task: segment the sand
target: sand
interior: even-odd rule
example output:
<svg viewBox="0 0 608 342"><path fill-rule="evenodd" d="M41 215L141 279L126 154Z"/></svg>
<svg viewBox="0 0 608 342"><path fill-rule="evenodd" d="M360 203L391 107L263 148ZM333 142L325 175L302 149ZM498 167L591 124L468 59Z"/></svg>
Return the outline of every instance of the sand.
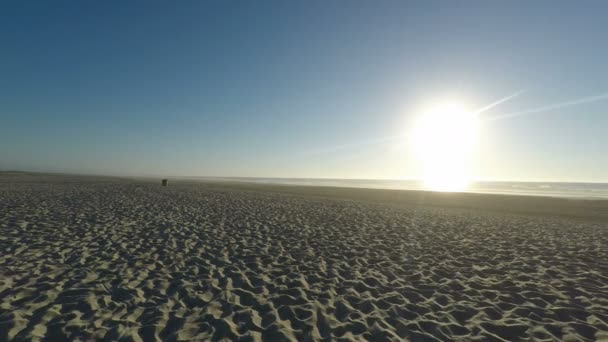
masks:
<svg viewBox="0 0 608 342"><path fill-rule="evenodd" d="M402 191L315 188L170 181L170 187L160 187L160 181L33 174L5 173L0 176L0 340L265 340L410 340L414 341L477 340L608 340L608 201L581 201L454 194L445 195Z"/></svg>

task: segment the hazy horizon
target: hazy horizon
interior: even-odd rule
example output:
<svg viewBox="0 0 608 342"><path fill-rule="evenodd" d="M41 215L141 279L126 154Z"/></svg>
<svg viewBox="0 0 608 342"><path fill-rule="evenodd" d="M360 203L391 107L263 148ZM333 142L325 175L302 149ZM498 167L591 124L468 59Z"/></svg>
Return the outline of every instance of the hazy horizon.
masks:
<svg viewBox="0 0 608 342"><path fill-rule="evenodd" d="M432 179L447 182L437 170L449 169L463 180L608 183L608 134L608 73L604 58L608 50L604 37L608 24L604 18L607 2L555 3L550 1L497 3L477 1L453 2L322 2L288 3L278 1L147 3L127 2L59 3L11 2L0 4L0 35L5 50L0 67L0 170L15 170L125 176L228 177L359 179ZM430 107L443 106L449 115L459 113L453 102L477 114L474 125L461 124L463 115L453 123L440 116L422 129L417 118ZM474 134L476 141L462 143Z"/></svg>
<svg viewBox="0 0 608 342"><path fill-rule="evenodd" d="M247 176L207 175L191 175L153 174L106 173L62 171L55 171L31 169L0 169L0 172L4 172L52 174L60 174L81 176L122 177L136 178L140 177L145 178L165 178L186 179L190 178L213 179L259 179L310 180L322 180L371 181L400 181L423 182L423 178L340 178L318 177L295 177L281 176L277 177L255 176ZM500 179L472 179L472 183L502 183L570 183L593 184L608 184L608 181L561 180L540 180L512 179L508 180Z"/></svg>

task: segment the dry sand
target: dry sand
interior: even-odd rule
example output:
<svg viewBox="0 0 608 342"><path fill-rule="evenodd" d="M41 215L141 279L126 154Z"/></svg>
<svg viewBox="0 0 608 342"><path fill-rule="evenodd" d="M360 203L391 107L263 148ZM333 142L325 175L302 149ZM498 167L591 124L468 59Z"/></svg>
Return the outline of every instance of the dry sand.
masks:
<svg viewBox="0 0 608 342"><path fill-rule="evenodd" d="M379 190L313 188L213 183L170 182L170 187L161 187L159 182L110 178L5 173L0 176L0 340L48 339L167 340L442 340L608 340L608 201L576 201L483 195L441 194Z"/></svg>

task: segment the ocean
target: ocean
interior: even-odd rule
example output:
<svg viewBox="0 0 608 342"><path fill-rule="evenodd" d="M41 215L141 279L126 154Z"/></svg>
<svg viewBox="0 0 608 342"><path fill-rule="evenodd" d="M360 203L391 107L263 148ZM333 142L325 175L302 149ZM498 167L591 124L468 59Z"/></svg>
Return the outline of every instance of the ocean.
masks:
<svg viewBox="0 0 608 342"><path fill-rule="evenodd" d="M474 182L469 185L468 189L462 192L520 195L597 199L608 199L608 183L557 182L505 182L483 181L481 182ZM241 177L219 178L196 177L200 179L205 179L246 182L252 183L318 186L347 187L362 188L385 189L418 190L427 190L420 181L410 180L382 180L360 179L327 179L305 178L249 178Z"/></svg>

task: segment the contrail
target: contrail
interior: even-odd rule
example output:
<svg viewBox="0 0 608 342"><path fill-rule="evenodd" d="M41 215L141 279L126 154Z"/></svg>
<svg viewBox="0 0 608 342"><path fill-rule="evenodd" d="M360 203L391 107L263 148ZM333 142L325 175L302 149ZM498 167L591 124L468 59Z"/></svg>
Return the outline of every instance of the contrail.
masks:
<svg viewBox="0 0 608 342"><path fill-rule="evenodd" d="M486 119L492 121L521 116L531 114L538 113L561 108L582 104L595 102L604 100L608 99L608 92L600 95L586 97L582 98L549 105L527 110L497 116L488 118Z"/></svg>
<svg viewBox="0 0 608 342"><path fill-rule="evenodd" d="M304 152L304 155L313 155L320 154L331 153L342 150L349 149L371 145L377 145L394 141L403 141L407 143L407 137L403 135L397 136L392 136L374 139L370 139L363 141L335 146L328 147ZM519 91L515 93L489 104L475 111L474 113L477 114L484 112L490 109L514 98L520 95L524 91Z"/></svg>
<svg viewBox="0 0 608 342"><path fill-rule="evenodd" d="M484 120L492 121L538 113L561 108L582 104L595 102L599 101L608 100L608 93L586 97L554 104L544 106L532 109L486 118ZM392 136L374 139L370 139L354 143L328 147L305 152L304 155L331 153L342 150L360 147L364 146L381 144L399 140L407 142L407 136L402 135L400 136ZM485 106L475 111L474 113L478 114L489 110L522 94L521 90L517 92Z"/></svg>
<svg viewBox="0 0 608 342"><path fill-rule="evenodd" d="M474 114L479 114L488 110L496 106L512 99L518 96L523 93L523 90L520 90L520 91L494 102L481 108L474 112Z"/></svg>

